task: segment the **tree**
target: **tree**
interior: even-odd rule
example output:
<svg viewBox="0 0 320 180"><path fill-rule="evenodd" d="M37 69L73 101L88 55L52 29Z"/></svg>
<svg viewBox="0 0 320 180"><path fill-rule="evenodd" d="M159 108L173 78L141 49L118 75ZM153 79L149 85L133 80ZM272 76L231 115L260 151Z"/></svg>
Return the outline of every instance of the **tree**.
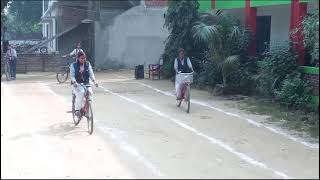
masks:
<svg viewBox="0 0 320 180"><path fill-rule="evenodd" d="M187 52L189 56L196 54L196 49L194 45L191 30L195 22L198 20L199 16L198 12L199 4L197 0L168 0L168 9L166 14L164 27L168 28L169 36L166 41L165 50L163 57L164 61L164 71L165 75L169 77L173 75L173 60L177 55L177 51L179 47L184 48Z"/></svg>
<svg viewBox="0 0 320 180"><path fill-rule="evenodd" d="M5 24L7 26L8 30L22 34L25 33L36 32L40 32L40 28L41 26L39 24L42 12L42 1L12 0L9 4L8 12L7 17L8 18Z"/></svg>

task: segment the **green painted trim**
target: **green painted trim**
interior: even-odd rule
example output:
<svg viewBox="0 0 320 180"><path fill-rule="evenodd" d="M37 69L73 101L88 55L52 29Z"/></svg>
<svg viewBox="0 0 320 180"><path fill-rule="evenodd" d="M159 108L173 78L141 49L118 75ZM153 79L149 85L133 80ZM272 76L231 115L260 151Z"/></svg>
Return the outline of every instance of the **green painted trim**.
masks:
<svg viewBox="0 0 320 180"><path fill-rule="evenodd" d="M215 8L216 7L218 9L228 9L241 8L245 8L245 0L216 0Z"/></svg>
<svg viewBox="0 0 320 180"><path fill-rule="evenodd" d="M202 12L209 11L212 9L211 6L212 8L211 4L211 0L198 0L199 4L199 11Z"/></svg>
<svg viewBox="0 0 320 180"><path fill-rule="evenodd" d="M302 69L304 73L309 74L318 74L319 76L319 67L313 67L305 66L301 66Z"/></svg>
<svg viewBox="0 0 320 180"><path fill-rule="evenodd" d="M215 3L216 3L215 6L216 9L230 9L241 8L245 8L245 1L247 0L216 0ZM253 7L269 6L276 5L280 5L291 4L291 1L293 0L250 0L250 6ZM198 0L198 1L200 5L199 10L202 12L206 11L210 11L212 8L211 4L211 0ZM312 1L314 0L300 0L301 3L307 3Z"/></svg>
<svg viewBox="0 0 320 180"><path fill-rule="evenodd" d="M287 4L291 4L291 0L250 0L250 6L253 7L265 6L280 5Z"/></svg>

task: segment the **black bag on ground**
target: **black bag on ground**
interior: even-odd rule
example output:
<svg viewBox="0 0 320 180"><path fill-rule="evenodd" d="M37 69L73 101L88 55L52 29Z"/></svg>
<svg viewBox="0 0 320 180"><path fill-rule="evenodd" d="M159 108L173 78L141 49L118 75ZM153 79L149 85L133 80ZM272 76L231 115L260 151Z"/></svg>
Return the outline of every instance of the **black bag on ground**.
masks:
<svg viewBox="0 0 320 180"><path fill-rule="evenodd" d="M144 79L144 66L143 65L139 65L135 67L135 78L138 79Z"/></svg>

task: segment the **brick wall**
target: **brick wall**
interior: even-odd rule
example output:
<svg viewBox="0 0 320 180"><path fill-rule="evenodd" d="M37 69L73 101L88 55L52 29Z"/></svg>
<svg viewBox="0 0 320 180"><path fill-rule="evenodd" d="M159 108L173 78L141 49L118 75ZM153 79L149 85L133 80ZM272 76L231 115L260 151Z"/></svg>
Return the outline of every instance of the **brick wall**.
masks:
<svg viewBox="0 0 320 180"><path fill-rule="evenodd" d="M59 56L61 55L38 54L18 54L17 65L17 73L36 72L54 72L58 70L61 65L63 65L64 59L63 59ZM2 54L1 59L2 60L4 56Z"/></svg>
<svg viewBox="0 0 320 180"><path fill-rule="evenodd" d="M304 74L304 79L308 81L309 81L312 86L314 90L313 91L313 95L318 96L319 96L319 74L306 74L308 73Z"/></svg>
<svg viewBox="0 0 320 180"><path fill-rule="evenodd" d="M304 74L304 79L310 83L313 89L313 96L315 96L319 97L319 69L318 67L302 66L300 67L302 71Z"/></svg>
<svg viewBox="0 0 320 180"><path fill-rule="evenodd" d="M57 27L58 33L61 32L62 32L72 26L80 23L83 19L87 18L87 12L86 8L88 7L79 7L73 6L75 7L65 6L60 6L58 10L58 23L59 25ZM67 2L68 1L64 2L67 3ZM72 3L74 3L73 1Z"/></svg>
<svg viewBox="0 0 320 180"><path fill-rule="evenodd" d="M145 0L145 5L148 7L163 7L167 6L167 0Z"/></svg>

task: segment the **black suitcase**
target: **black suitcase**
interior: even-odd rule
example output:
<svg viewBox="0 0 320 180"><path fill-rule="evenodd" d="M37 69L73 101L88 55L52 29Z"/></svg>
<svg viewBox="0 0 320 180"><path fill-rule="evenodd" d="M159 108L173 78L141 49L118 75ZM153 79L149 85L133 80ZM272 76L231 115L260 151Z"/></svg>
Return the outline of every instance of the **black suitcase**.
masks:
<svg viewBox="0 0 320 180"><path fill-rule="evenodd" d="M144 66L143 65L139 65L135 67L135 79L144 79Z"/></svg>

